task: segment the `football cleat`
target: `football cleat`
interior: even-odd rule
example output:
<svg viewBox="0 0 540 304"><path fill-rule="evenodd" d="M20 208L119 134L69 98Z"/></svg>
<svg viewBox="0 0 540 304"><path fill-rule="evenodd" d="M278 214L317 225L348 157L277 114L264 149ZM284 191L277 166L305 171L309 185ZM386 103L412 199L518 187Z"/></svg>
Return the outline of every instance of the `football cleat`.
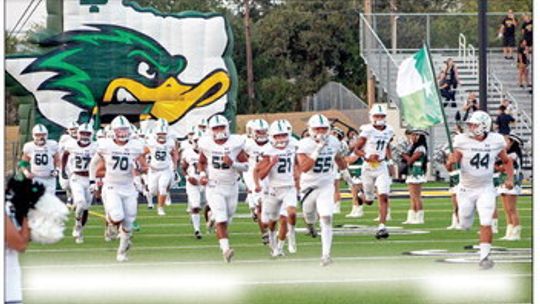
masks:
<svg viewBox="0 0 540 304"><path fill-rule="evenodd" d="M295 236L294 234L290 234L290 232L287 236L288 242L288 252L291 253L296 253L297 251Z"/></svg>
<svg viewBox="0 0 540 304"><path fill-rule="evenodd" d="M172 202L170 195L167 195L165 202L166 207L167 206L169 206L173 203Z"/></svg>
<svg viewBox="0 0 540 304"><path fill-rule="evenodd" d="M151 210L152 209L154 208L154 205L147 205L147 209Z"/></svg>
<svg viewBox="0 0 540 304"><path fill-rule="evenodd" d="M76 244L80 244L84 243L84 237L81 235L75 238L75 242Z"/></svg>
<svg viewBox="0 0 540 304"><path fill-rule="evenodd" d="M134 221L132 225L134 231L140 231L141 228L140 223L139 225L137 221Z"/></svg>
<svg viewBox="0 0 540 304"><path fill-rule="evenodd" d="M224 260L226 263L230 263L231 262L233 257L234 257L234 250L231 248L228 249L228 250L223 253Z"/></svg>
<svg viewBox="0 0 540 304"><path fill-rule="evenodd" d="M277 248L276 248L272 251L271 256L274 257L280 257L285 256L285 254L281 248L281 250Z"/></svg>
<svg viewBox="0 0 540 304"><path fill-rule="evenodd" d="M253 222L257 222L258 220L258 216L254 208L249 210L251 210L251 215Z"/></svg>
<svg viewBox="0 0 540 304"><path fill-rule="evenodd" d="M321 258L320 265L323 267L327 266L333 263L333 260L329 257L331 256L324 256L322 257Z"/></svg>
<svg viewBox="0 0 540 304"><path fill-rule="evenodd" d="M387 239L389 236L389 234L386 228L382 228L377 231L375 235L376 239Z"/></svg>
<svg viewBox="0 0 540 304"><path fill-rule="evenodd" d="M338 203L334 203L334 207L333 214L341 214L341 204L339 201Z"/></svg>
<svg viewBox="0 0 540 304"><path fill-rule="evenodd" d="M313 224L307 224L307 227L308 231L307 235L309 235L313 238L315 238L319 235L318 234Z"/></svg>
<svg viewBox="0 0 540 304"><path fill-rule="evenodd" d="M195 231L194 235L196 239L200 239L198 240L202 239L202 236L199 230L198 230L196 231Z"/></svg>
<svg viewBox="0 0 540 304"><path fill-rule="evenodd" d="M163 208L162 207L158 207L157 210L157 214L160 216L165 216L166 214Z"/></svg>
<svg viewBox="0 0 540 304"><path fill-rule="evenodd" d="M493 268L495 263L494 262L493 260L489 259L489 257L486 257L480 261L479 265L482 270L487 270Z"/></svg>
<svg viewBox="0 0 540 304"><path fill-rule="evenodd" d="M270 242L269 237L269 233L267 232L265 232L261 237L262 242L265 246L269 244Z"/></svg>

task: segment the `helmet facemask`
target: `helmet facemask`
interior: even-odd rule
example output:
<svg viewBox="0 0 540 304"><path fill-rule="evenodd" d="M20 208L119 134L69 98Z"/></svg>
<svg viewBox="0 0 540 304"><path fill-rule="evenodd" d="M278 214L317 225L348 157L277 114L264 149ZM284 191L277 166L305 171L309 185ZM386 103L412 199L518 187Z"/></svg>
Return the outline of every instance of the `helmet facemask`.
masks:
<svg viewBox="0 0 540 304"><path fill-rule="evenodd" d="M46 133L35 133L34 135L33 133L33 137L34 143L38 146L42 146L46 144L48 134Z"/></svg>
<svg viewBox="0 0 540 304"><path fill-rule="evenodd" d="M327 140L330 130L329 127L314 127L309 129L309 133L312 138L317 142L322 142Z"/></svg>
<svg viewBox="0 0 540 304"><path fill-rule="evenodd" d="M212 132L214 140L224 140L228 138L229 136L227 128L225 125L217 125L212 128Z"/></svg>
<svg viewBox="0 0 540 304"><path fill-rule="evenodd" d="M119 142L124 143L128 142L129 141L130 133L130 128L128 127L124 127L120 128L117 128L113 130L114 135L114 139Z"/></svg>
<svg viewBox="0 0 540 304"><path fill-rule="evenodd" d="M386 115L380 114L375 114L371 116L370 115L370 119L373 125L376 126L385 126L386 124Z"/></svg>
<svg viewBox="0 0 540 304"><path fill-rule="evenodd" d="M162 144L166 143L167 139L167 133L156 133L156 139L158 143Z"/></svg>
<svg viewBox="0 0 540 304"><path fill-rule="evenodd" d="M257 129L259 130L254 130L253 135L254 133L254 139L257 143L262 144L267 142L268 140L268 130L266 129Z"/></svg>
<svg viewBox="0 0 540 304"><path fill-rule="evenodd" d="M289 134L287 133L279 133L273 135L271 144L276 148L281 149L285 148L288 145L289 141Z"/></svg>
<svg viewBox="0 0 540 304"><path fill-rule="evenodd" d="M84 146L86 146L90 144L91 142L91 138L92 134L93 133L89 132L82 131L77 133L77 139L80 144Z"/></svg>

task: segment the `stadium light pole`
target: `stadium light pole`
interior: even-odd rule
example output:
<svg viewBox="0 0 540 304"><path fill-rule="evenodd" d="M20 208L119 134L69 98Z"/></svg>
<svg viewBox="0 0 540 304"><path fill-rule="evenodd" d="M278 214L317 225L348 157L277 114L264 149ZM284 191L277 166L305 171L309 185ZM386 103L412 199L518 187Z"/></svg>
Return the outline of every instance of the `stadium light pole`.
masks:
<svg viewBox="0 0 540 304"><path fill-rule="evenodd" d="M487 46L488 33L487 20L487 15L486 17L488 2L487 4L487 0L478 0L478 25L479 47L478 45L479 61L478 70L479 76L479 94L480 110L487 111Z"/></svg>

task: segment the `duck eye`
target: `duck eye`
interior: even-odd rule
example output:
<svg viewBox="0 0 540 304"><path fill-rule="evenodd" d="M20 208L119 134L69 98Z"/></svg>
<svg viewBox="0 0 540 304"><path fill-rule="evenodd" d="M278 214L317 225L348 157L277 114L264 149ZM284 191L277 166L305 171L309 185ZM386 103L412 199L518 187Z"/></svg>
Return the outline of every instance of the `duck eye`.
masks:
<svg viewBox="0 0 540 304"><path fill-rule="evenodd" d="M156 77L156 73L153 68L151 68L149 64L146 62L143 61L139 63L138 68L138 72L140 75L145 77L149 79L153 79Z"/></svg>

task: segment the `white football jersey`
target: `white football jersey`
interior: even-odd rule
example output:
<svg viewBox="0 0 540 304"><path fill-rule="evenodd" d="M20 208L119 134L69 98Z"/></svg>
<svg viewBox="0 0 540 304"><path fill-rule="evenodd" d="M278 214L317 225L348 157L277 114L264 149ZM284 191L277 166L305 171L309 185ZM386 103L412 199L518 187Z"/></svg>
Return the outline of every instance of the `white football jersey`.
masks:
<svg viewBox="0 0 540 304"><path fill-rule="evenodd" d="M76 139L72 137L68 134L62 134L59 139L58 144L59 153L61 153L65 150L67 146L72 144L72 143L77 141Z"/></svg>
<svg viewBox="0 0 540 304"><path fill-rule="evenodd" d="M257 164L262 158L263 149L270 144L268 142L262 145L258 144L255 140L251 139L248 139L245 143L244 151L248 154L249 158L248 157L249 169L247 174L253 174L254 169Z"/></svg>
<svg viewBox="0 0 540 304"><path fill-rule="evenodd" d="M199 161L199 153L195 151L192 147L186 148L188 149L183 150L182 157L182 161L185 161L188 165L187 171L187 175L193 177L198 177L199 175L198 165Z"/></svg>
<svg viewBox="0 0 540 304"><path fill-rule="evenodd" d="M71 172L80 173L84 173L88 172L89 168L90 161L97 151L97 145L95 142L91 142L88 146L83 147L79 145L77 141L73 141L65 147L65 152L69 153L68 161L67 163L71 169Z"/></svg>
<svg viewBox="0 0 540 304"><path fill-rule="evenodd" d="M329 136L324 147L321 150L318 157L315 161L314 166L307 172L302 172L300 178L300 185L302 189L309 187L318 187L334 183L334 176L333 167L336 166L335 161L335 157L341 147L340 141L335 136ZM306 154L308 157L317 148L317 143L310 136L299 141L297 152L299 154Z"/></svg>
<svg viewBox="0 0 540 304"><path fill-rule="evenodd" d="M125 145L118 145L110 138L98 141L98 148L97 152L104 158L106 166L106 171L104 179L104 182L108 184L110 183L115 184L132 185L133 181L133 171L135 168L135 161L144 151L144 147L141 143L141 141L135 140L129 140Z"/></svg>
<svg viewBox="0 0 540 304"><path fill-rule="evenodd" d="M453 146L462 153L461 166L460 185L468 189L482 188L493 184L494 164L499 153L505 148L506 144L503 135L490 132L483 141L476 140L464 134L459 134L455 136Z"/></svg>
<svg viewBox="0 0 540 304"><path fill-rule="evenodd" d="M47 140L43 146L38 146L32 141L26 143L23 147L23 153L30 157L30 162L31 166L30 170L33 175L39 177L49 177L54 169L55 169L54 158L58 151L58 145L56 141L52 140Z"/></svg>
<svg viewBox="0 0 540 304"><path fill-rule="evenodd" d="M188 150L186 149L191 149L192 147L192 146L189 141L190 140L186 139L180 142L180 150L183 151Z"/></svg>
<svg viewBox="0 0 540 304"><path fill-rule="evenodd" d="M171 154L175 146L173 141L168 140L164 143L158 143L156 139L152 139L147 142L147 147L150 151L149 156L150 154L150 168L157 170L163 170L167 168L172 168L172 159Z"/></svg>
<svg viewBox="0 0 540 304"><path fill-rule="evenodd" d="M299 145L300 140L297 139L291 135L289 137L289 143L293 145L297 150L298 147L298 143Z"/></svg>
<svg viewBox="0 0 540 304"><path fill-rule="evenodd" d="M367 159L371 155L376 154L379 156L379 160L384 160L386 157L386 150L388 145L392 139L394 135L394 130L390 125L386 125L385 130L379 130L375 128L372 124L361 125L360 131L361 131L359 136L367 139L367 140L363 148Z"/></svg>
<svg viewBox="0 0 540 304"><path fill-rule="evenodd" d="M266 145L263 150L262 154L271 158L277 155L279 158L277 163L273 166L268 175L266 179L270 187L278 187L293 186L295 185L294 178L294 167L295 163L296 147L290 142L284 149L278 149L270 144Z"/></svg>
<svg viewBox="0 0 540 304"><path fill-rule="evenodd" d="M198 145L201 153L204 154L207 160L207 172L209 180L225 184L232 184L236 183L238 176L237 171L223 162L223 158L226 154L234 161L235 161L240 152L243 150L245 143L240 135L231 134L225 143L221 145L216 144L212 136L205 136L199 139Z"/></svg>

